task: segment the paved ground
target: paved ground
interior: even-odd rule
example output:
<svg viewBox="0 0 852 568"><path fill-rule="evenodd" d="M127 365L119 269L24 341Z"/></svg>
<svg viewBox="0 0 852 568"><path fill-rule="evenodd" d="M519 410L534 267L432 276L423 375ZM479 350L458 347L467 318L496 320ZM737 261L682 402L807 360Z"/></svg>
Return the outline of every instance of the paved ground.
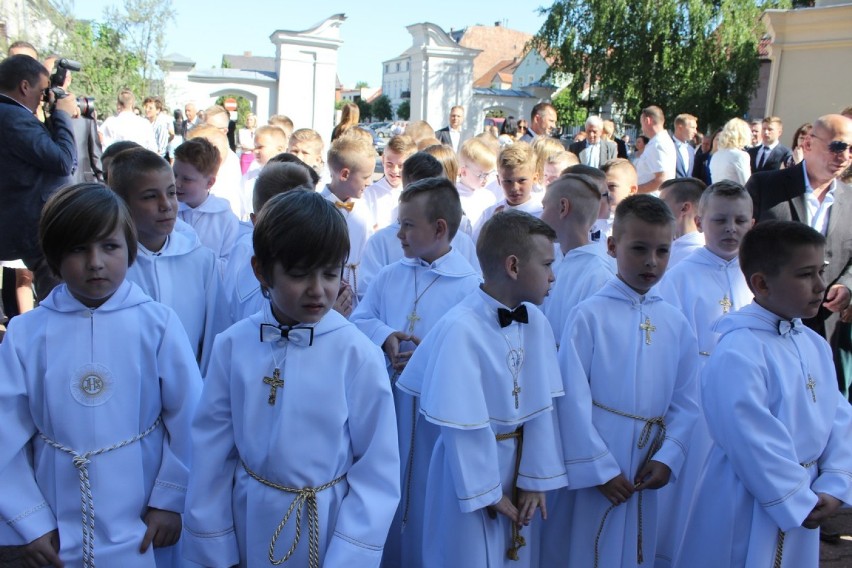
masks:
<svg viewBox="0 0 852 568"><path fill-rule="evenodd" d="M852 510L847 509L837 515L831 522L830 528L841 534L841 541L837 544L821 543L820 568L852 568ZM0 568L17 568L21 564L17 561L18 556L15 549L4 548L0 547Z"/></svg>

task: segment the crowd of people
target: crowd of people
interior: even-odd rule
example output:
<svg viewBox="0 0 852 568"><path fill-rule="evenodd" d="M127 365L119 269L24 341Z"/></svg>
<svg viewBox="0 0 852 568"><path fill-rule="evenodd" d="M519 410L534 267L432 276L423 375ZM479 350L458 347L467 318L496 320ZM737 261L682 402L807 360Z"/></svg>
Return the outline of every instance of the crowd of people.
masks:
<svg viewBox="0 0 852 568"><path fill-rule="evenodd" d="M852 108L824 114L796 131L791 149L781 145L782 119L768 116L755 127L736 117L701 140L697 116L677 114L670 132L660 107L643 108L634 153L613 122L591 115L575 141L556 138L557 110L549 101L536 104L526 121L508 117L499 131L469 135L463 105L451 106L446 128L411 120L377 155L372 133L358 126L358 106L347 107L334 133L319 133L282 115L248 120L234 142L244 160L229 145L230 115L218 105L169 118L157 97L143 99L144 119L134 113L136 97L129 89L116 93L118 112L99 127L103 150L94 179L75 179L82 158L73 127L74 97L52 101L46 125L36 117L50 73L34 56L19 53L0 62L0 133L6 145L0 186L0 254L33 270L39 306L12 317L0 347L0 482L0 545L19 546L26 566L111 566L496 567L684 567L817 566L820 534L832 538L829 519L840 506L852 504L852 408L849 403L852 320Z"/></svg>

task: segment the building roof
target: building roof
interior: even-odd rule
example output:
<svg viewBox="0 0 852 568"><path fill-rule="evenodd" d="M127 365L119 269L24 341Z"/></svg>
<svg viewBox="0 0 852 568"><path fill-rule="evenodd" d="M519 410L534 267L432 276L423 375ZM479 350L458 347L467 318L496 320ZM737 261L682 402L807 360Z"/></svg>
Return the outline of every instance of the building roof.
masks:
<svg viewBox="0 0 852 568"><path fill-rule="evenodd" d="M528 92L520 90L510 89L475 88L473 90L475 95L498 96L524 98L537 98L536 96Z"/></svg>
<svg viewBox="0 0 852 568"><path fill-rule="evenodd" d="M501 25L489 26L476 25L467 27L461 32L452 31L449 35L455 39L460 34L458 42L461 46L481 50L474 60L473 78L475 83L501 61L519 59L524 55L526 44L533 36L523 32L506 28ZM493 74L488 77L489 84Z"/></svg>
<svg viewBox="0 0 852 568"><path fill-rule="evenodd" d="M223 62L227 67L232 69L272 73L276 73L275 57L255 56L251 55L251 52L247 52L242 55L235 55L223 54Z"/></svg>
<svg viewBox="0 0 852 568"><path fill-rule="evenodd" d="M211 81L224 80L254 81L264 83L273 83L277 82L277 74L265 72L249 71L239 69L223 68L213 68L193 71L189 76L190 79L195 79Z"/></svg>
<svg viewBox="0 0 852 568"><path fill-rule="evenodd" d="M475 80L472 86L476 87L488 88L493 84L495 76L502 82L511 84L514 71L516 70L520 62L518 58L501 60Z"/></svg>

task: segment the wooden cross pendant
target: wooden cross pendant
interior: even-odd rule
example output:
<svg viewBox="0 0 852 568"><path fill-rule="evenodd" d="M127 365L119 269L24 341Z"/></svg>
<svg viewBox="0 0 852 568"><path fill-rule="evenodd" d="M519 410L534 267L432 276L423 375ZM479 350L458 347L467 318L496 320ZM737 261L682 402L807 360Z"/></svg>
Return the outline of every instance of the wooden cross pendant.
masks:
<svg viewBox="0 0 852 568"><path fill-rule="evenodd" d="M521 387L516 383L514 386L512 393L514 397L515 407L517 410L519 407L519 395L521 391Z"/></svg>
<svg viewBox="0 0 852 568"><path fill-rule="evenodd" d="M806 384L806 388L811 392L813 402L816 403L815 389L816 383L812 376L808 375L808 380Z"/></svg>
<svg viewBox="0 0 852 568"><path fill-rule="evenodd" d="M640 324L640 329L645 332L645 342L647 345L651 345L651 333L656 331L656 327L652 325L649 317L646 317L644 324Z"/></svg>
<svg viewBox="0 0 852 568"><path fill-rule="evenodd" d="M275 405L277 397L277 388L283 388L284 384L284 380L280 378L280 370L275 367L272 377L264 377L263 382L271 387L268 399L268 405Z"/></svg>
<svg viewBox="0 0 852 568"><path fill-rule="evenodd" d="M723 314L728 314L732 305L731 301L730 300L726 294L723 298L719 303L722 306L723 310Z"/></svg>
<svg viewBox="0 0 852 568"><path fill-rule="evenodd" d="M408 332L409 334L413 333L416 323L422 319L417 314L415 309L407 317L408 323L409 321Z"/></svg>

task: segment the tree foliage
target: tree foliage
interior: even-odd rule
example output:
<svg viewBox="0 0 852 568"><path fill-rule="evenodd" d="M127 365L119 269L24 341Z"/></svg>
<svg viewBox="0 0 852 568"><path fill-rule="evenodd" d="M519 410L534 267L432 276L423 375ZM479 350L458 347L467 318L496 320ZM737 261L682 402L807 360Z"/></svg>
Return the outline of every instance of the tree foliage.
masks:
<svg viewBox="0 0 852 568"><path fill-rule="evenodd" d="M355 102L359 108L360 120L363 121L368 121L373 115L372 105L365 100L358 98Z"/></svg>
<svg viewBox="0 0 852 568"><path fill-rule="evenodd" d="M366 81L361 80L363 81L358 81L355 85L354 89L369 88L369 83Z"/></svg>
<svg viewBox="0 0 852 568"><path fill-rule="evenodd" d="M238 117L236 121L236 128L244 128L247 116L252 112L250 101L241 95L235 94L226 94L217 98L214 104L219 105L224 107L225 100L229 98L234 98L237 102L237 109Z"/></svg>
<svg viewBox="0 0 852 568"><path fill-rule="evenodd" d="M409 120L410 116L410 100L406 99L401 102L398 106L396 112L397 117L401 120Z"/></svg>
<svg viewBox="0 0 852 568"><path fill-rule="evenodd" d="M732 117L744 114L757 84L759 70L758 45L763 33L759 16L764 9L789 7L788 0L586 0L556 0L550 8L542 8L547 19L532 41L532 47L544 51L556 61L548 73L563 72L573 77L568 91L576 106L590 97L616 102L628 121L634 120L643 107L653 104L660 106L671 116L684 112L695 114L704 125L717 125Z"/></svg>
<svg viewBox="0 0 852 568"><path fill-rule="evenodd" d="M390 100L386 95L380 95L371 103L371 113L372 117L378 120L390 120L393 116L393 112Z"/></svg>
<svg viewBox="0 0 852 568"><path fill-rule="evenodd" d="M578 101L568 89L564 89L554 96L551 101L557 112L558 124L565 126L574 126L583 124L590 113L587 103L595 104L595 101Z"/></svg>

